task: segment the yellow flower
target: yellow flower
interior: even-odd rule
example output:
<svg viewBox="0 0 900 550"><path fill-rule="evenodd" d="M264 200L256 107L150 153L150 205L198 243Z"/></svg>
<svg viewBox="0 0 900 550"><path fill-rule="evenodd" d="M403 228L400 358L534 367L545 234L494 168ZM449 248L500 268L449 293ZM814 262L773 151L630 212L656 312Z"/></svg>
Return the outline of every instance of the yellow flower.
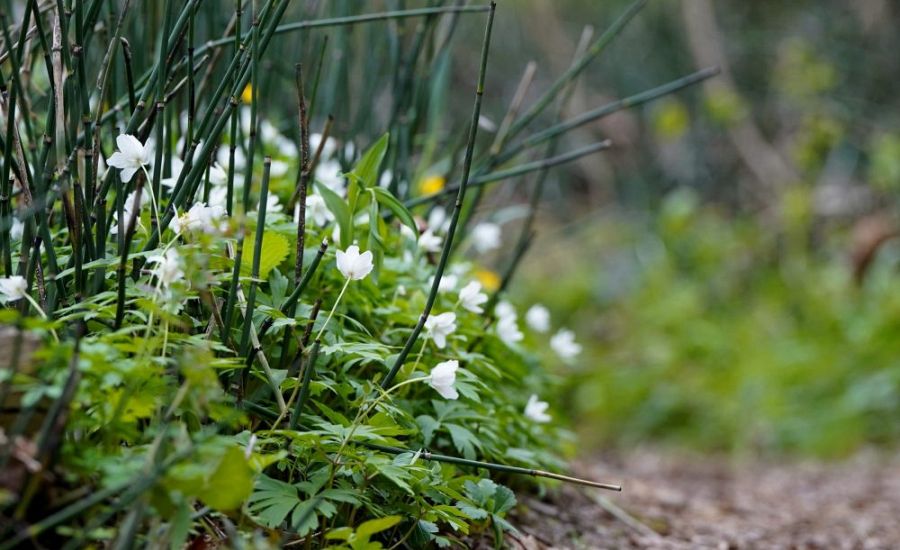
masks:
<svg viewBox="0 0 900 550"><path fill-rule="evenodd" d="M241 102L248 104L252 103L253 99L253 89L251 84L247 84L242 92L241 97Z"/></svg>
<svg viewBox="0 0 900 550"><path fill-rule="evenodd" d="M435 175L426 177L422 180L419 187L420 191L423 195L431 195L439 192L444 189L446 181L443 176Z"/></svg>
<svg viewBox="0 0 900 550"><path fill-rule="evenodd" d="M493 271L485 269L479 269L475 271L475 276L485 289L492 292L498 290L501 282L499 275Z"/></svg>

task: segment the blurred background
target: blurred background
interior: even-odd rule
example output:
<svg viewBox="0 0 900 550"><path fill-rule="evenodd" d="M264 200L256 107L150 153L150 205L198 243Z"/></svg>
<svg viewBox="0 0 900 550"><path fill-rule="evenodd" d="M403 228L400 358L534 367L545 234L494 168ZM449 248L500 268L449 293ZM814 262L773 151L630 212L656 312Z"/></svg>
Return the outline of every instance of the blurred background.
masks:
<svg viewBox="0 0 900 550"><path fill-rule="evenodd" d="M613 148L550 171L535 222L536 236L510 287L512 300L523 310L537 301L551 309L553 329L571 328L584 349L575 362L563 363L548 349L544 362L559 375L551 400L556 416L570 419L583 452L648 443L727 452L842 456L871 445L893 445L900 436L900 290L896 273L900 255L896 209L900 180L900 102L897 92L900 4L885 0L651 0L582 75L563 111L564 119L716 65L722 74L696 86L581 127L558 142L558 154L610 137ZM418 18L284 34L264 60L263 91L294 89L294 64L301 60L319 89L311 115L313 131L321 131L327 114L335 115L331 136L358 147L339 150L342 164L388 129L393 133L388 161L399 196L420 195L422 182L435 174L452 182L469 116L483 33L482 16L462 14L430 19ZM595 40L633 3L625 0L502 0L497 10L478 147L486 151L532 61L534 76L521 104L527 109L570 65L586 32ZM478 259L500 274L509 265L536 173L489 186L473 217L501 224L503 247ZM286 22L440 4L452 2L336 0L293 4ZM260 113L287 136L296 136L296 103L282 94L261 93ZM552 107L524 130L528 136L558 121ZM231 15L223 9L221 25L197 30L198 37L213 36ZM153 50L134 47L137 66L146 65ZM160 17L158 6L145 2L147 17ZM541 147L518 163L543 157ZM435 24L434 40L418 39Z"/></svg>
<svg viewBox="0 0 900 550"><path fill-rule="evenodd" d="M650 3L584 76L568 110L575 114L710 65L719 65L723 74L703 85L633 110L621 112L572 136L568 143L611 137L615 149L552 173L548 199L541 209L539 232L514 288L525 301L543 301L557 323L573 328L585 349L574 366L559 365L563 392L555 402L566 407L584 444L604 448L649 442L720 451L842 456L869 445L892 445L900 435L900 302L896 208L900 174L900 135L895 78L900 72L895 29L900 18L897 2L839 0L810 2L682 0ZM623 11L628 2L517 2L500 11L497 51L523 61L493 65L506 82L518 80L513 67L531 58L538 62L534 88L539 89L566 68L585 23L602 30Z"/></svg>

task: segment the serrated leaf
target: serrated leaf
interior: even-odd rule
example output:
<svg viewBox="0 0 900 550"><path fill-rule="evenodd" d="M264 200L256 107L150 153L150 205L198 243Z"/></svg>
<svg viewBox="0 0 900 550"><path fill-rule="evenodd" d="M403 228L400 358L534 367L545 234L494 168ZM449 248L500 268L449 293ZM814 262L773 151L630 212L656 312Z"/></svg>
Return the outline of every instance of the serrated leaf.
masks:
<svg viewBox="0 0 900 550"><path fill-rule="evenodd" d="M461 502L457 504L457 508L461 511L467 516L471 519L475 520L479 520L484 519L488 517L488 512L480 508L471 505L466 503Z"/></svg>
<svg viewBox="0 0 900 550"><path fill-rule="evenodd" d="M516 504L516 497L512 490L502 485L497 485L497 486L494 492L494 505L493 510L495 514L501 514L513 508Z"/></svg>
<svg viewBox="0 0 900 550"><path fill-rule="evenodd" d="M263 235L261 251L259 277L262 279L267 279L270 272L284 261L290 253L290 245L287 239L282 235L273 231L265 231ZM241 265L241 275L247 277L251 276L253 262L253 258L255 253L255 240L248 238L244 242L244 247Z"/></svg>
<svg viewBox="0 0 900 550"><path fill-rule="evenodd" d="M430 415L421 415L415 418L422 432L425 447L430 446L434 433L441 425L441 423Z"/></svg>
<svg viewBox="0 0 900 550"><path fill-rule="evenodd" d="M471 460L476 457L475 447L480 447L480 443L474 434L467 429L461 426L453 424L444 424L449 432L453 443L458 452L462 453L464 457Z"/></svg>
<svg viewBox="0 0 900 550"><path fill-rule="evenodd" d="M291 518L291 523L298 536L304 536L316 529L318 525L317 509L321 501L317 499L313 499L302 503L294 509Z"/></svg>
<svg viewBox="0 0 900 550"><path fill-rule="evenodd" d="M257 481L255 490L248 500L248 507L251 512L262 525L271 528L279 527L300 502L296 486L271 478L262 474Z"/></svg>

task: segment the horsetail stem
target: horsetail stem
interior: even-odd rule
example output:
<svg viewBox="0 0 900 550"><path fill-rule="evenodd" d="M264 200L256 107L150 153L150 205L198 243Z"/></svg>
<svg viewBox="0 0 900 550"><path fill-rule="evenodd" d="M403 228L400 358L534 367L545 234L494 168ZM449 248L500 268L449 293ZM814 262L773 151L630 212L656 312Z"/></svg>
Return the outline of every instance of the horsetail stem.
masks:
<svg viewBox="0 0 900 550"><path fill-rule="evenodd" d="M481 56L480 67L475 92L475 97L472 117L470 123L466 152L463 165L462 177L452 215L440 258L426 303L418 321L400 353L380 385L384 388L390 387L392 382L412 348L422 330L437 297L440 282L447 264L465 194L472 162L484 88L491 33L496 6L496 2L491 2L487 20Z"/></svg>

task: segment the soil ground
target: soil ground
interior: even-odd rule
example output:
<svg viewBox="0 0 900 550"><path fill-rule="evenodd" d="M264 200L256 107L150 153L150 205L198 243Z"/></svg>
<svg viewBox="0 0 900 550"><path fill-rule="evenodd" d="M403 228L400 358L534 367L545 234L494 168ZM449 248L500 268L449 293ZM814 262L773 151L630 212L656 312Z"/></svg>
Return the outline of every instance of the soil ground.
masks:
<svg viewBox="0 0 900 550"><path fill-rule="evenodd" d="M513 522L521 531L507 540L509 547L540 550L548 548L631 549L900 549L900 456L864 453L842 462L745 461L647 451L576 464L575 470L580 476L622 484L622 494L565 486L543 500L525 496Z"/></svg>

